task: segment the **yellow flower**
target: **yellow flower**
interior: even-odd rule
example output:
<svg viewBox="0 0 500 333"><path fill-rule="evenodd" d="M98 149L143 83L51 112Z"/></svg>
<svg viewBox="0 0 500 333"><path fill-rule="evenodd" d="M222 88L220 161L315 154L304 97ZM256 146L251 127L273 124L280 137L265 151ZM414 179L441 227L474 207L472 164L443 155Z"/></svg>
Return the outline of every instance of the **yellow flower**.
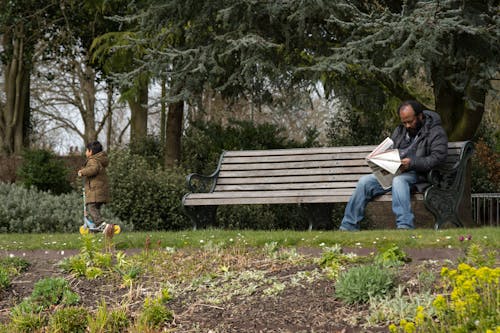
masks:
<svg viewBox="0 0 500 333"><path fill-rule="evenodd" d="M461 316L465 316L467 313L467 303L461 300L455 300L457 301L453 302L453 307L458 315Z"/></svg>
<svg viewBox="0 0 500 333"><path fill-rule="evenodd" d="M438 312L443 312L446 310L447 306L447 302L446 298L442 295L437 295L434 301L433 300L433 305Z"/></svg>
<svg viewBox="0 0 500 333"><path fill-rule="evenodd" d="M469 264L464 263L460 263L458 266L458 271L462 273L465 272L469 272L471 270L471 266L467 265Z"/></svg>
<svg viewBox="0 0 500 333"><path fill-rule="evenodd" d="M394 324L390 324L389 327L389 332L392 333L397 333L397 326Z"/></svg>
<svg viewBox="0 0 500 333"><path fill-rule="evenodd" d="M407 333L414 333L416 332L416 328L413 322L407 322L404 327L404 332Z"/></svg>
<svg viewBox="0 0 500 333"><path fill-rule="evenodd" d="M415 318L415 323L417 326L421 326L424 324L425 316L424 310L423 306L418 306L417 308L417 312Z"/></svg>

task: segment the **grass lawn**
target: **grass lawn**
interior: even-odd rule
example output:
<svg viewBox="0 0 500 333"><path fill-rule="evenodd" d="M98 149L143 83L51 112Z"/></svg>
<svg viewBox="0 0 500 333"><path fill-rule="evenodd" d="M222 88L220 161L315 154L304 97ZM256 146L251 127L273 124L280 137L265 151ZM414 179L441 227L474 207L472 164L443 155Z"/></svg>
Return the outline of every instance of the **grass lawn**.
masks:
<svg viewBox="0 0 500 333"><path fill-rule="evenodd" d="M146 240L149 236L151 247L165 247L180 248L191 247L195 248L204 246L210 243L219 246L229 246L260 247L267 243L275 242L281 246L300 247L322 247L337 244L346 247L354 247L377 248L394 243L403 248L454 248L459 247L464 243L460 240L462 236L466 238L470 236L474 242L480 244L485 248L491 248L496 249L500 247L500 228L492 227L484 227L480 228L453 228L440 230L426 229L418 229L410 231L388 230L376 230L346 233L337 231L294 231L284 230L270 231L209 229L193 231L189 230L173 232L124 232L115 236L114 241L116 249L144 248ZM76 232L72 234L0 234L0 251L17 250L51 250L78 249L81 245L81 236Z"/></svg>

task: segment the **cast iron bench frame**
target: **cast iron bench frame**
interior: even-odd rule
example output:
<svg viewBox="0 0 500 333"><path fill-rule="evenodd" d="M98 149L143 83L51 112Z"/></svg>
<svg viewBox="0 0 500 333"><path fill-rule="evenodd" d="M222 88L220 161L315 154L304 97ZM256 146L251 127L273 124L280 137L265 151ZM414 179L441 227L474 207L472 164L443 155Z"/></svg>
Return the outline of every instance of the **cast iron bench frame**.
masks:
<svg viewBox="0 0 500 333"><path fill-rule="evenodd" d="M189 191L182 199L183 208L192 221L194 230L201 225L205 226L214 225L217 207L221 205L260 204L297 204L309 210L309 231L317 220L327 221L331 215L331 203L347 203L360 177L371 172L364 158L377 146L365 146L284 149L228 151L222 152L216 171L208 176L192 173L187 176L187 187ZM470 184L466 179L468 162L474 151L474 146L471 141L449 142L447 161L438 168L431 170L428 175L428 181L431 185L422 193L412 193L412 200L424 201L425 207L435 216L435 229L439 229L444 223L449 222L458 227L465 226L458 210L463 197L466 184ZM378 197L373 201L392 201L390 193Z"/></svg>

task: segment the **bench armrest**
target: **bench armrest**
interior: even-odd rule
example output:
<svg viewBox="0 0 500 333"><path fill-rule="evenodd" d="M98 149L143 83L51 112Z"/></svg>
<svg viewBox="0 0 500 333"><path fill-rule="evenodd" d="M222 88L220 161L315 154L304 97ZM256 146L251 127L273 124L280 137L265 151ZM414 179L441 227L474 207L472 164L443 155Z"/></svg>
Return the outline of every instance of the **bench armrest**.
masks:
<svg viewBox="0 0 500 333"><path fill-rule="evenodd" d="M465 175L467 163L474 151L474 144L470 141L465 141L462 147L459 158L452 166L443 165L435 168L430 171L427 176L427 180L430 184L442 189L446 190L459 189L462 185L463 179Z"/></svg>
<svg viewBox="0 0 500 333"><path fill-rule="evenodd" d="M192 193L206 193L213 192L215 187L220 170L225 153L225 151L223 151L220 157L216 171L210 175L203 175L196 173L192 173L188 175L186 179L187 185L188 190Z"/></svg>
<svg viewBox="0 0 500 333"><path fill-rule="evenodd" d="M427 176L427 181L432 185L438 187L442 189L448 189L452 188L455 180L458 167L458 162L452 167L445 167L443 166L430 170Z"/></svg>
<svg viewBox="0 0 500 333"><path fill-rule="evenodd" d="M209 176L197 174L198 173L190 173L186 178L186 183L188 190L192 193L205 193L212 192L215 185L216 180L217 176L213 174Z"/></svg>

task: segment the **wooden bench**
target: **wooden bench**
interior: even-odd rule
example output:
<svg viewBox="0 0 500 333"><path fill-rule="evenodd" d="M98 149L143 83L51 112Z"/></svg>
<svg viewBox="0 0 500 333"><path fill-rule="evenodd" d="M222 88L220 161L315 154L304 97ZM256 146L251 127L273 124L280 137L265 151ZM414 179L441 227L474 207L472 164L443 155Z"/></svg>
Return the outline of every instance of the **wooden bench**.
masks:
<svg viewBox="0 0 500 333"><path fill-rule="evenodd" d="M214 225L217 207L221 205L276 204L298 204L310 210L309 230L320 219L331 219L331 203L347 203L360 177L371 172L364 159L376 146L352 146L350 147L337 147L236 151L223 151L217 169L214 173L208 176L193 174L187 175L187 186L190 192L183 197L182 202L185 211L192 221L195 229L200 225ZM463 197L466 180L467 163L474 149L471 141L449 143L447 162L439 168L431 171L427 177L432 185L426 189L424 193L414 193L411 200L423 200L426 208L435 216L435 229L440 228L444 223L449 222L456 226L464 226L458 209ZM390 193L377 197L375 201L391 201Z"/></svg>

